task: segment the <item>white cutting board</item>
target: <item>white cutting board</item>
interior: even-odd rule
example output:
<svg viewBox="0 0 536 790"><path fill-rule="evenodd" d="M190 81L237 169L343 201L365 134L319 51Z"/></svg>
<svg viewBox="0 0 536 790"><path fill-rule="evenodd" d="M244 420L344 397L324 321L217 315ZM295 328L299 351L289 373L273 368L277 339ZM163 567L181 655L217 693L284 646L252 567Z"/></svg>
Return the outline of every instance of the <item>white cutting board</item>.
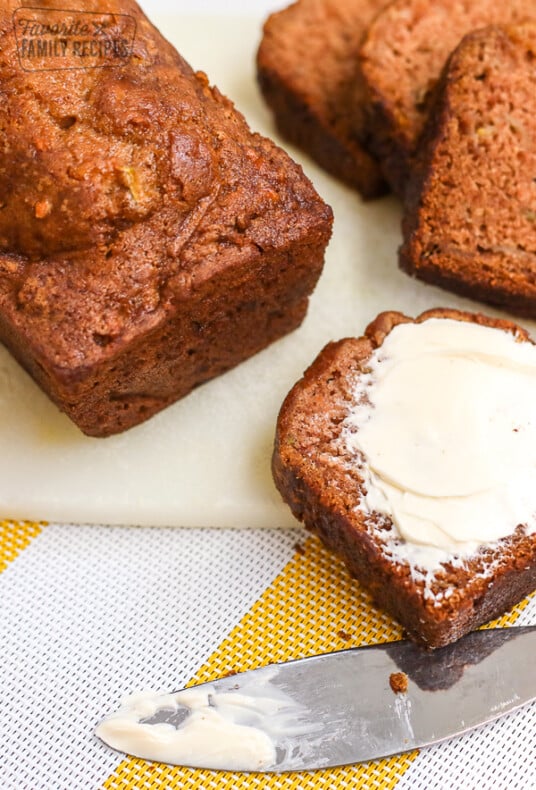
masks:
<svg viewBox="0 0 536 790"><path fill-rule="evenodd" d="M0 353L0 517L39 519L60 522L185 526L270 527L296 524L271 481L270 462L276 416L286 393L328 340L359 334L378 312L392 308L413 314L431 307L449 305L475 309L475 304L414 281L397 270L396 251L399 241L400 208L393 198L363 205L358 195L335 182L294 149L290 149L335 212L335 229L322 278L312 299L308 317L300 329L227 374L207 384L141 426L109 439L88 439L56 408L1 347ZM173 16L151 12L151 2L143 4L160 28L195 68L206 70L211 80L235 101L254 129L275 137L271 118L258 93L254 76L254 55L261 30L261 17Z"/></svg>

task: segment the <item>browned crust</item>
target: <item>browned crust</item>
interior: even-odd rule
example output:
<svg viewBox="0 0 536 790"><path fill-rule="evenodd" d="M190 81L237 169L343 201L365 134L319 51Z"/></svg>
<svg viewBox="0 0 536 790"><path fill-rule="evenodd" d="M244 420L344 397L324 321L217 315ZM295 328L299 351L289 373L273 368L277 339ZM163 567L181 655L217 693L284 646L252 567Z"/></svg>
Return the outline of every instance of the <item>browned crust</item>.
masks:
<svg viewBox="0 0 536 790"><path fill-rule="evenodd" d="M458 294L507 310L515 315L534 319L536 315L536 291L531 274L523 278L503 277L493 274L498 257L495 251L481 248L470 250L441 243L439 238L430 243L423 241L421 231L426 222L429 209L425 199L433 190L439 175L434 165L435 152L444 142L456 114L451 102L451 89L455 89L464 67L463 56L465 51L483 41L491 34L508 39L507 30L516 28L501 28L494 26L467 35L449 57L434 92L432 106L414 163L412 175L406 187L402 224L403 242L399 249L399 264L401 269L410 275ZM525 268L529 273L534 269L535 257L533 253L519 250L517 254L525 259ZM481 261L475 272L475 260Z"/></svg>
<svg viewBox="0 0 536 790"><path fill-rule="evenodd" d="M373 199L388 193L388 188L376 161L356 139L352 141L336 134L335 130L327 126L304 97L297 94L288 86L283 76L265 64L264 49L261 45L258 56L258 80L261 91L274 116L278 130L284 138L304 151L327 172L349 186L359 191L364 199Z"/></svg>
<svg viewBox="0 0 536 790"><path fill-rule="evenodd" d="M373 154L380 164L381 172L394 193L401 198L405 197L409 177L413 168L414 143L411 132L407 127L407 122L397 112L392 100L381 88L374 76L374 71L370 64L370 51L374 52L374 42L377 35L376 27L381 27L383 14L389 15L391 3L383 10L365 34L359 54L359 67L364 90L363 111L363 125L359 132L363 143Z"/></svg>
<svg viewBox="0 0 536 790"><path fill-rule="evenodd" d="M397 197L404 198L408 181L408 176L412 171L413 162L412 149L402 131L401 126L392 110L386 97L370 83L366 83L366 105L363 112L363 116L366 120L366 126L360 135L363 145L370 150L380 164L381 173L392 190ZM361 58L361 64L364 72L364 62Z"/></svg>
<svg viewBox="0 0 536 790"><path fill-rule="evenodd" d="M56 369L51 371L41 364L32 344L32 338L27 338L0 313L0 339L49 396L88 436L103 437L125 430L149 418L201 384L233 367L300 325L308 307L309 296L322 270L323 251L329 237L329 231L316 227L305 241L271 252L256 251L225 271L216 273L203 286L185 294L164 322L151 326L106 361L81 369Z"/></svg>
<svg viewBox="0 0 536 790"><path fill-rule="evenodd" d="M400 312L388 311L382 313L368 325L364 335L372 340L375 348L379 347L383 342L385 338L394 327L402 323L421 323L432 318L440 318L468 322L513 333L521 342L533 342L528 332L513 321L499 318L493 318L484 314L450 308L434 308L423 312L417 317L413 319Z"/></svg>
<svg viewBox="0 0 536 790"><path fill-rule="evenodd" d="M344 471L331 452L329 442L325 446L318 440L322 433L336 432L347 411L346 402L351 402L350 382L365 369L368 358L396 325L413 321L401 313L387 312L379 315L367 328L364 336L358 339L349 338L327 345L284 401L278 420L272 466L275 484L295 516L309 529L319 535L324 543L343 558L349 570L372 595L375 601L402 624L412 639L431 648L443 646L507 610L536 587L536 536L525 536L521 530L501 543L500 550L487 550L464 569L447 567L434 583L440 588L454 585L454 592L438 606L425 599L422 586L412 580L408 565L394 563L386 557L377 531L369 530L366 517L354 509L357 503L355 491L364 485L356 471ZM433 318L448 318L475 323L512 332L520 342L532 342L527 332L512 322L449 309L438 309L425 312L414 320L420 322ZM486 576L479 575L493 560L497 563Z"/></svg>

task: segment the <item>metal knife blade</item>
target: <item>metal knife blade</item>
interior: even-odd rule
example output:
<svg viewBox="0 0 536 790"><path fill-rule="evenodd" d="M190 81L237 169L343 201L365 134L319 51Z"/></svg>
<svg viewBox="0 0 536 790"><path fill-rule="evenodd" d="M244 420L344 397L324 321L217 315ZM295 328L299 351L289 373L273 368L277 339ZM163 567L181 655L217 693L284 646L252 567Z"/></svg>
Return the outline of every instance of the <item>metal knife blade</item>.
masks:
<svg viewBox="0 0 536 790"><path fill-rule="evenodd" d="M255 669L168 695L139 698L105 719L97 729L97 735L114 748L148 759L194 767L228 770L281 772L318 769L371 760L434 744L464 733L516 709L536 699L536 674L532 658L536 653L536 626L476 631L449 646L430 653L407 641L350 649ZM390 675L403 672L407 677L407 692L395 693L390 686Z"/></svg>

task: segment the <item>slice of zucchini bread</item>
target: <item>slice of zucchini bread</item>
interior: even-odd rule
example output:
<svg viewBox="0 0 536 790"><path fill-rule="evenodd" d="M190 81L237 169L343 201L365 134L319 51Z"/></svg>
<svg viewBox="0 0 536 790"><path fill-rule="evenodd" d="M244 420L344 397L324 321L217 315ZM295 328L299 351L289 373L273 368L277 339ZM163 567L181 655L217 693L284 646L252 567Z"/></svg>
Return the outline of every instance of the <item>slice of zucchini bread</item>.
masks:
<svg viewBox="0 0 536 790"><path fill-rule="evenodd" d="M468 35L454 52L445 70L416 173L408 191L403 222L404 243L400 252L400 265L406 271L424 280L525 316L536 317L536 63L536 24L528 23L520 26L487 28Z"/></svg>
<svg viewBox="0 0 536 790"><path fill-rule="evenodd" d="M359 141L359 127L363 120L360 113L363 96L363 85L358 67L358 51L364 34L373 17L387 4L385 0L299 0L287 8L270 16L266 22L257 58L258 78L263 95L274 113L277 126L285 138L304 150L328 172L356 189L366 198L376 197L387 190L377 162Z"/></svg>
<svg viewBox="0 0 536 790"><path fill-rule="evenodd" d="M381 161L384 174L396 193L403 196L414 165L414 158L418 150L420 137L426 122L435 87L447 59L465 35L477 29L494 24L510 24L522 22L529 18L536 19L536 0L510 0L506 3L498 3L493 0L393 0L371 24L360 52L362 76L368 93L366 119L368 128L365 142Z"/></svg>
<svg viewBox="0 0 536 790"><path fill-rule="evenodd" d="M534 448L536 425L536 348L525 331L511 323L447 309L426 312L413 321L400 313L383 313L368 327L363 337L329 344L287 396L278 419L272 469L276 485L295 516L344 559L350 572L371 592L376 602L402 624L411 638L430 648L442 647L507 610L536 588L536 455Z"/></svg>

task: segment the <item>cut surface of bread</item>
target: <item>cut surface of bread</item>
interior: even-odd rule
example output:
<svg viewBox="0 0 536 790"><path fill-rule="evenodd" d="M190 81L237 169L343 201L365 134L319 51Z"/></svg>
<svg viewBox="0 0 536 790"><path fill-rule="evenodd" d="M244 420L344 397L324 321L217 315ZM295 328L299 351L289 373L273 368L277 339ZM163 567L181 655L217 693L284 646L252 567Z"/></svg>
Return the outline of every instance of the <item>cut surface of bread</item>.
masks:
<svg viewBox="0 0 536 790"><path fill-rule="evenodd" d="M511 0L507 3L497 3L491 0L395 0L372 22L360 53L362 75L368 95L366 144L375 152L382 164L384 174L396 193L403 196L432 100L435 86L448 57L464 36L477 29L494 24L508 24L522 22L529 18L536 18L536 0Z"/></svg>
<svg viewBox="0 0 536 790"><path fill-rule="evenodd" d="M270 16L266 22L257 60L259 84L266 100L274 113L278 128L287 139L304 150L328 172L360 191L364 197L370 198L384 193L385 186L378 164L360 143L355 128L361 97L362 84L358 70L358 49L365 31L374 17L386 4L386 0L299 0L287 8Z"/></svg>
<svg viewBox="0 0 536 790"><path fill-rule="evenodd" d="M356 394L370 373L373 357L381 361L386 337L403 325L417 326L431 320L470 323L479 331L484 327L506 334L507 344L530 344L529 355L533 346L526 332L514 324L474 314L444 309L428 311L413 321L400 313L382 313L367 329L364 337L345 339L327 346L287 396L278 419L273 460L273 472L276 485L295 516L344 559L350 572L369 590L377 603L399 621L412 639L430 648L436 648L456 640L469 631L502 614L536 587L536 531L527 525L511 526L501 539L469 547L467 554L446 553L432 570L420 565L407 542L389 515L369 507L366 469L369 462L348 438L347 429L363 396ZM418 409L419 384L415 382L415 398Z"/></svg>
<svg viewBox="0 0 536 790"><path fill-rule="evenodd" d="M1 87L0 120L0 338L55 403L87 434L104 437L138 424L208 380L242 361L301 324L323 263L324 250L331 234L332 213L296 164L269 140L251 132L242 114L200 73L196 73L158 32L133 0L92 0L90 25L100 14L115 36L125 17L137 31L124 59L96 68L78 68L73 46L71 68L53 71L24 64L11 19L18 5L11 0L0 8ZM88 7L79 0L73 0L60 23L81 25ZM58 11L45 8L28 11L36 26L57 23Z"/></svg>
<svg viewBox="0 0 536 790"><path fill-rule="evenodd" d="M521 315L536 316L536 24L528 23L520 26L487 28L468 35L454 52L443 75L415 177L408 190L403 224L404 242L400 252L400 266L409 273L467 296L494 304Z"/></svg>

